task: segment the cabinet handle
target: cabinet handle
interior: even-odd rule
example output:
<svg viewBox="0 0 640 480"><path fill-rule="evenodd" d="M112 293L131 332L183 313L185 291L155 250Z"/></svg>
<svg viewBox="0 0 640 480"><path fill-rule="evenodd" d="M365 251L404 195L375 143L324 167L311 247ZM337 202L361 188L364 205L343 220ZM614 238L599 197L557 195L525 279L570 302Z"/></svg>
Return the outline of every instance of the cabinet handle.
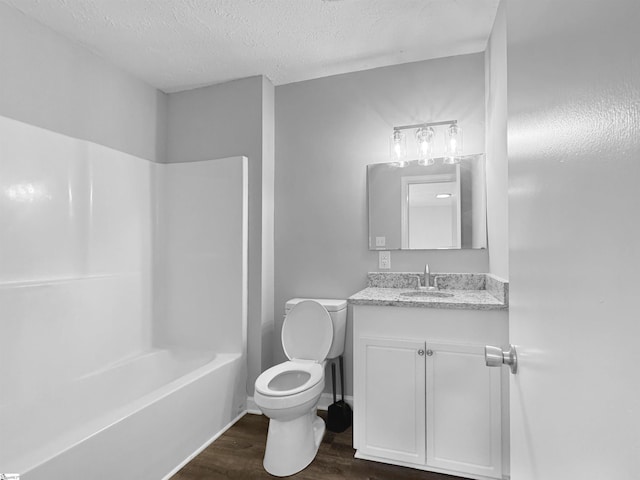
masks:
<svg viewBox="0 0 640 480"><path fill-rule="evenodd" d="M426 351L427 356L432 356L434 352L433 351L429 349L429 350Z"/></svg>
<svg viewBox="0 0 640 480"><path fill-rule="evenodd" d="M417 350L419 351L417 352L419 356L424 356L425 352L423 349L419 349L421 350Z"/></svg>

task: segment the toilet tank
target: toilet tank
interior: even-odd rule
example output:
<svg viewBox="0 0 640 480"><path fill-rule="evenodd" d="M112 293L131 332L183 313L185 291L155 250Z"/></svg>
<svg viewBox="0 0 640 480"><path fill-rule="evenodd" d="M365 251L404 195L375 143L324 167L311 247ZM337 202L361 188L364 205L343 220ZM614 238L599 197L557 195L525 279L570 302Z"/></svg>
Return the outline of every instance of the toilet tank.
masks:
<svg viewBox="0 0 640 480"><path fill-rule="evenodd" d="M326 359L335 358L343 354L344 350L346 334L347 306L347 301L342 299L327 299L305 298L295 298L286 302L285 309L285 315L298 303L304 300L313 300L319 303L328 311L333 323L333 337L332 344Z"/></svg>

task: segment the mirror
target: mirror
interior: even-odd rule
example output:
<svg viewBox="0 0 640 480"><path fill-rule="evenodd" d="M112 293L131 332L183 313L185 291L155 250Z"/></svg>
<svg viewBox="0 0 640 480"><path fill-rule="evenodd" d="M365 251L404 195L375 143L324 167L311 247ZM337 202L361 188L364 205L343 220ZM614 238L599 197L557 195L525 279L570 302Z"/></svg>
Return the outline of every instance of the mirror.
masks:
<svg viewBox="0 0 640 480"><path fill-rule="evenodd" d="M436 165L424 166L413 160L403 169L392 163L371 164L367 166L368 207L369 213L369 250L463 249L481 249L487 247L486 214L485 162L483 154L462 156L459 164L449 165L443 164L442 158L436 160Z"/></svg>

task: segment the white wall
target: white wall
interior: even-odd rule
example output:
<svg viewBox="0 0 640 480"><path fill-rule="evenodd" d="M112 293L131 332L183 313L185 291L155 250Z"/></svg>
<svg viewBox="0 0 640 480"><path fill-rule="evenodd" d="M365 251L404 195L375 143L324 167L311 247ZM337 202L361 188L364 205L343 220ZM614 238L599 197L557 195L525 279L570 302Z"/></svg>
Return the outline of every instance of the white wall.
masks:
<svg viewBox="0 0 640 480"><path fill-rule="evenodd" d="M482 53L376 69L280 86L276 90L275 273L276 362L284 359L278 340L285 300L294 297L346 298L366 286L366 273L377 270L377 252L368 250L366 190L366 164L388 162L388 140L393 126L433 120L458 119L464 130L466 152L484 152L485 140L484 81L484 61ZM482 272L488 269L487 250L392 252L393 271L422 271L425 262L430 262L433 271L464 272ZM350 345L346 360L347 372L351 368ZM351 393L351 379L347 378L347 391Z"/></svg>
<svg viewBox="0 0 640 480"><path fill-rule="evenodd" d="M162 161L165 157L166 95L116 68L78 44L72 42L25 16L20 12L0 2L0 115L71 136L101 144L151 161Z"/></svg>
<svg viewBox="0 0 640 480"><path fill-rule="evenodd" d="M487 188L487 222L489 253L489 272L506 280L509 280L508 231L508 173L507 150L507 46L506 15L507 1L502 1L498 9L492 32L485 53L486 99L486 166Z"/></svg>
<svg viewBox="0 0 640 480"><path fill-rule="evenodd" d="M273 220L270 179L272 175L269 170L273 168L273 151L269 150L273 144L269 137L272 128L272 103L270 97L273 87L264 77L252 77L244 79L169 95L167 152L169 162L186 162L243 155L248 158L249 215L248 318L248 351L249 373L247 384L247 392L252 395L255 379L267 367L261 363L264 356L271 358L272 339L268 331L273 322L273 311L269 297L270 287L269 281L272 276L268 271L273 268L272 238L269 234Z"/></svg>

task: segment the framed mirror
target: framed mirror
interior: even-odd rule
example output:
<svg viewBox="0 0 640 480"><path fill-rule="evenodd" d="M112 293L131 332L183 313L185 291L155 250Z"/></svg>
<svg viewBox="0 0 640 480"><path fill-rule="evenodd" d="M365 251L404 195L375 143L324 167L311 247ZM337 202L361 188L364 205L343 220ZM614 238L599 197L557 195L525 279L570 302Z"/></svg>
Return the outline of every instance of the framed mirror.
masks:
<svg viewBox="0 0 640 480"><path fill-rule="evenodd" d="M401 168L393 163L372 164L367 166L368 209L369 215L369 250L406 250L482 248L487 247L485 159L483 154L462 156L459 164L443 164L443 159L436 159L436 165L422 166L416 160Z"/></svg>

